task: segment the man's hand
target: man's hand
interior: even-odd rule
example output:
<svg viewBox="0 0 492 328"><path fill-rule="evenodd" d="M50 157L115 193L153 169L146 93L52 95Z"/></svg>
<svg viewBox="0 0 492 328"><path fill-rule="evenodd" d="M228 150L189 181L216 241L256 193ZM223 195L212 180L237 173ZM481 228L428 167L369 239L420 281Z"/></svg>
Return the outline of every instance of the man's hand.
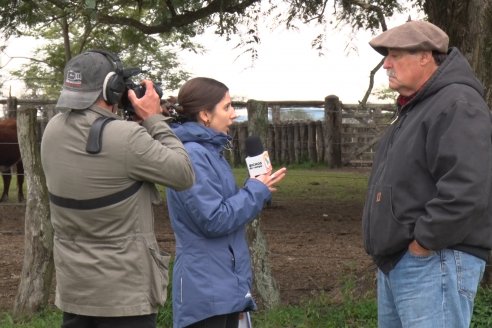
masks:
<svg viewBox="0 0 492 328"><path fill-rule="evenodd" d="M429 250L423 247L415 240L414 240L409 244L408 249L412 255L425 257L431 255L432 252Z"/></svg>
<svg viewBox="0 0 492 328"><path fill-rule="evenodd" d="M146 89L145 94L141 98L137 98L133 90L128 90L128 99L132 104L135 111L136 116L141 120L145 120L151 116L162 113L162 109L160 105L160 101L159 96L155 90L153 86L153 82L149 80L143 80L141 84L144 84Z"/></svg>

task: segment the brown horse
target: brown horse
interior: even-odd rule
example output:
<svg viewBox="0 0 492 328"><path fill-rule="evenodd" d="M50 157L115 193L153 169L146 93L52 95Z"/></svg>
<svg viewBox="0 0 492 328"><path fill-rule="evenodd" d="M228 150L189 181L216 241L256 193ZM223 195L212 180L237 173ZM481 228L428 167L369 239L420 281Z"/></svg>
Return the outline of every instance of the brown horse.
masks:
<svg viewBox="0 0 492 328"><path fill-rule="evenodd" d="M4 187L0 202L7 201L8 199L8 195L11 179L11 167L16 166L17 172L18 196L19 203L24 201L23 187L24 177L24 170L21 158L17 135L16 119L5 119L0 121L0 172L2 172L3 183Z"/></svg>

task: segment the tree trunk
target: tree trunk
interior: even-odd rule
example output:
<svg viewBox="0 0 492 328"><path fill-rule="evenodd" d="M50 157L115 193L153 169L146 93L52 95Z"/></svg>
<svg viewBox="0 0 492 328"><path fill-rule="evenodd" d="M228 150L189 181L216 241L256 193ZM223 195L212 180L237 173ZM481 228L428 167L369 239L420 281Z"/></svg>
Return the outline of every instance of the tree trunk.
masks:
<svg viewBox="0 0 492 328"><path fill-rule="evenodd" d="M267 309L272 309L280 304L280 294L278 286L271 271L271 266L268 258L269 252L267 241L261 229L261 217L259 216L254 220L252 221L248 227L247 232L252 261L252 265L254 274L254 281L255 291L260 298L262 305Z"/></svg>
<svg viewBox="0 0 492 328"><path fill-rule="evenodd" d="M449 35L450 41L450 46L455 46L463 53L485 87L485 98L490 107L492 103L492 47L490 47L490 41L492 37L492 3L488 0L450 0L446 1L436 0L427 0L424 5L424 9L431 22L439 26Z"/></svg>
<svg viewBox="0 0 492 328"><path fill-rule="evenodd" d="M255 290L265 308L270 309L280 304L280 295L278 287L270 269L271 267L268 257L269 254L267 242L261 229L261 216L257 216L250 224L247 229L249 247L252 257L252 265L253 269ZM250 100L247 102L248 120L248 134L260 137L263 142L263 145L267 144L268 130L268 108L266 102Z"/></svg>
<svg viewBox="0 0 492 328"><path fill-rule="evenodd" d="M479 80L483 83L485 90L485 99L490 107L492 107L492 49L490 42L492 35L492 3L488 0L450 0L446 1L438 0L426 0L424 4L424 10L428 16L430 21L443 29L448 35L450 39L450 46L454 46L458 48L468 60L471 66L474 70ZM484 277L484 283L492 287L492 267L488 265Z"/></svg>
<svg viewBox="0 0 492 328"><path fill-rule="evenodd" d="M46 306L51 288L54 268L53 257L53 230L50 220L49 204L45 178L41 165L40 158L39 144L36 137L36 109L26 109L18 112L17 121L19 146L25 170L27 185L27 193L25 219L24 256L20 282L14 305L14 316L18 318L31 315Z"/></svg>

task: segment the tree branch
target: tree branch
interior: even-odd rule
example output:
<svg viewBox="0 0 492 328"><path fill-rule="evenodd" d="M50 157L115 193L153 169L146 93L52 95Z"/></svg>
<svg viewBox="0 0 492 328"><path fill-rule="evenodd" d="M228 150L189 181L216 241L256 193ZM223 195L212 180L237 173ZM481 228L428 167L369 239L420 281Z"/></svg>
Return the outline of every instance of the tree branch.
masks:
<svg viewBox="0 0 492 328"><path fill-rule="evenodd" d="M160 24L151 26L144 24L137 20L130 18L118 16L112 16L97 13L97 18L100 23L115 25L121 25L134 27L146 34L169 33L175 28L177 28L189 25L201 19L206 18L215 13L223 12L232 13L239 13L245 10L249 6L261 0L245 0L235 5L233 5L224 7L224 4L230 1L218 0L213 0L207 7L201 8L195 11L182 14L178 14L165 21Z"/></svg>
<svg viewBox="0 0 492 328"><path fill-rule="evenodd" d="M172 17L176 17L177 15L177 13L171 0L166 0L166 4L170 12Z"/></svg>
<svg viewBox="0 0 492 328"><path fill-rule="evenodd" d="M381 8L377 6L369 4L359 0L352 0L352 3L362 8L367 11L371 11L375 12L377 16L383 32L387 30L387 27L384 14ZM362 108L366 107L368 99L372 91L374 84L374 76L377 71L382 67L384 62L384 57L373 69L370 73L369 85L367 90L361 102L359 102Z"/></svg>
<svg viewBox="0 0 492 328"><path fill-rule="evenodd" d="M366 107L367 101L372 91L372 89L374 85L374 77L376 73L383 65L385 59L383 58L373 69L370 73L369 84L368 89L365 94L364 97L360 103L360 105L364 108Z"/></svg>
<svg viewBox="0 0 492 328"><path fill-rule="evenodd" d="M26 59L28 60L46 64L47 62L44 60L36 59L38 58L20 56L12 56L8 55L4 50L3 53L3 54L9 58L7 62L7 63L2 66L0 66L0 68L2 68L8 65L10 61L11 61L14 59Z"/></svg>
<svg viewBox="0 0 492 328"><path fill-rule="evenodd" d="M378 17L378 20L381 25L381 27L382 31L386 31L387 27L383 10L379 7L375 5L372 5L360 0L351 0L352 3L362 8L367 11L371 11L375 12Z"/></svg>
<svg viewBox="0 0 492 328"><path fill-rule="evenodd" d="M318 20L316 21L321 22L325 12L328 1L329 0L325 0L323 3L323 5L320 13L317 15L307 20L306 23L308 23L314 20Z"/></svg>

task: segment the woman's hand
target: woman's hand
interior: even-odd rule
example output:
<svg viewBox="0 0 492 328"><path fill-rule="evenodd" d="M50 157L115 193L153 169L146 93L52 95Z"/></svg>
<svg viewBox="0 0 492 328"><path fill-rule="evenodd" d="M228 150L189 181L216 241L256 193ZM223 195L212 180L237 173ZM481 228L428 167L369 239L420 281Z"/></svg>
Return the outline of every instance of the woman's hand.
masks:
<svg viewBox="0 0 492 328"><path fill-rule="evenodd" d="M287 169L285 167L276 171L275 173L271 174L271 172L255 177L253 178L260 181L266 185L269 189L271 192L275 192L277 189L275 188L275 184L279 182L285 177Z"/></svg>

